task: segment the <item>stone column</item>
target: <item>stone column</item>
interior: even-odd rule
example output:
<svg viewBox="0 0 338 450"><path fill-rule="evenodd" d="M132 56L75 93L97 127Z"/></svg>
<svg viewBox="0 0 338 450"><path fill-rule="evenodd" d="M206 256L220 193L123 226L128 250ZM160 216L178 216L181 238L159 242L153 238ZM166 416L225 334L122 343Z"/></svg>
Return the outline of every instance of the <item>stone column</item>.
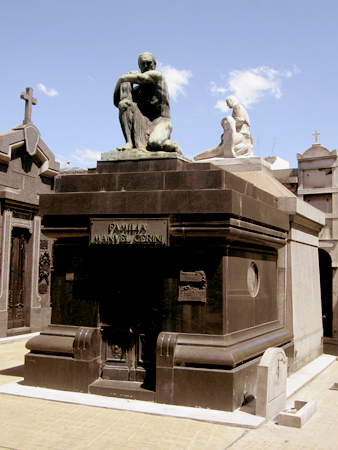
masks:
<svg viewBox="0 0 338 450"><path fill-rule="evenodd" d="M31 308L30 325L32 332L41 330L43 321L41 303L41 298L38 292L39 270L40 242L41 217L35 216L33 220L32 247L32 272L30 288L30 302Z"/></svg>
<svg viewBox="0 0 338 450"><path fill-rule="evenodd" d="M1 269L0 282L0 337L7 337L8 312L8 293L9 287L10 267L11 245L12 216L12 211L5 210L3 215L2 222L1 254L0 265Z"/></svg>

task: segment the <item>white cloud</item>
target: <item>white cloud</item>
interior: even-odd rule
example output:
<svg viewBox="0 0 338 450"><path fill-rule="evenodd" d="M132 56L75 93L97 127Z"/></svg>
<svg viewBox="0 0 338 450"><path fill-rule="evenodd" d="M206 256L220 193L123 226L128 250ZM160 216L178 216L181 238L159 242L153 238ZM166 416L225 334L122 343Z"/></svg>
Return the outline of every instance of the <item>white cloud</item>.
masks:
<svg viewBox="0 0 338 450"><path fill-rule="evenodd" d="M93 151L88 149L82 150L76 149L69 159L70 161L70 166L75 166L74 162L72 162L72 158L79 162L82 166L91 167L96 166L96 162L101 159L101 152L97 151Z"/></svg>
<svg viewBox="0 0 338 450"><path fill-rule="evenodd" d="M225 113L229 111L229 109L225 100L218 100L215 106L215 108L219 109L221 112L225 112Z"/></svg>
<svg viewBox="0 0 338 450"><path fill-rule="evenodd" d="M217 86L215 82L211 82L211 85L210 90L213 94L217 94L219 93L223 94L227 92L227 90L226 88Z"/></svg>
<svg viewBox="0 0 338 450"><path fill-rule="evenodd" d="M56 90L52 88L48 90L45 85L41 84L43 83L38 83L37 88L48 96L53 97L59 95L59 94Z"/></svg>
<svg viewBox="0 0 338 450"><path fill-rule="evenodd" d="M157 69L165 76L168 86L170 96L177 102L177 95L181 94L185 95L184 85L185 86L189 84L189 79L193 76L190 70L179 70L169 65L164 65L158 61Z"/></svg>
<svg viewBox="0 0 338 450"><path fill-rule="evenodd" d="M283 71L274 69L267 66L259 66L259 67L242 70L235 70L230 72L228 78L227 83L225 87L218 87L213 81L211 84L210 90L213 94L218 93L223 94L227 92L232 95L235 95L243 106L248 108L252 105L259 102L267 95L273 96L277 99L281 98L282 94L281 86L283 78L289 78L293 75L290 70L285 70ZM224 112L229 111L224 100L221 100L216 103L215 107ZM294 72L295 74L300 73L300 70L294 66Z"/></svg>

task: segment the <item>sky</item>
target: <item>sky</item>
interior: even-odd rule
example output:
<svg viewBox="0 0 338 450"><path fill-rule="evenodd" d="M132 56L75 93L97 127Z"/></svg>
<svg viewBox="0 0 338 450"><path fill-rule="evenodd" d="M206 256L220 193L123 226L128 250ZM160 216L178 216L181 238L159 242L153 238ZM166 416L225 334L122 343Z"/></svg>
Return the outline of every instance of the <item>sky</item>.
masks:
<svg viewBox="0 0 338 450"><path fill-rule="evenodd" d="M94 167L101 154L120 147L124 141L118 118L118 110L113 104L113 92L118 78L131 70L138 70L137 60L140 53L147 51L154 53L158 61L157 69L166 75L171 98L172 140L177 141L185 157L192 159L198 153L219 144L222 132L221 119L233 112L226 107L225 98L234 94L249 113L255 156L278 156L289 161L291 167L297 167L297 153L304 153L315 141L314 131L319 131L318 141L330 151L338 147L338 69L337 44L338 4L337 0L244 0L240 1L218 0L199 1L195 0L148 1L82 0L1 0L0 52L0 134L23 122L25 105L19 94L31 86L38 105L32 107L32 120L43 140L64 168L68 160L71 166Z"/></svg>

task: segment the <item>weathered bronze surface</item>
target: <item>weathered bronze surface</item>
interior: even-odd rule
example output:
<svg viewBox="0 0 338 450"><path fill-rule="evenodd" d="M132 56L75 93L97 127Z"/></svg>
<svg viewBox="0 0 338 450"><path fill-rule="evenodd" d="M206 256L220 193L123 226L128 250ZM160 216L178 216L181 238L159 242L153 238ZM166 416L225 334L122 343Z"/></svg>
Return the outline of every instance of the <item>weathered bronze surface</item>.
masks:
<svg viewBox="0 0 338 450"><path fill-rule="evenodd" d="M206 302L207 298L207 288L206 277L205 272L201 270L202 271L188 272L180 271L180 279L178 289L178 301L189 302Z"/></svg>

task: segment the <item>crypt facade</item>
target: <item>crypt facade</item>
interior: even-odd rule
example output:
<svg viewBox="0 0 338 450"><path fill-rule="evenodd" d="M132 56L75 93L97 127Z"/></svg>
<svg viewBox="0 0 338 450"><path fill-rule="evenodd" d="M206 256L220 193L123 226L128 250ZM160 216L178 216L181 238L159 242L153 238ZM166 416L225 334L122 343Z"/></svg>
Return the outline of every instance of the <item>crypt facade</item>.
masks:
<svg viewBox="0 0 338 450"><path fill-rule="evenodd" d="M338 344L338 245L338 154L336 149L330 151L319 143L318 138L320 134L317 130L312 134L316 137L314 144L303 153L297 153L298 168L284 169L273 171L275 177L296 195L307 203L313 206L325 214L325 225L319 236L319 253L322 307L324 342Z"/></svg>
<svg viewBox="0 0 338 450"><path fill-rule="evenodd" d="M44 330L50 322L51 311L50 298L51 241L41 235L41 219L38 213L39 195L52 192L54 188L54 178L59 172L59 165L56 161L53 154L41 138L39 130L34 126L31 118L32 106L38 102L33 97L32 88L28 88L20 96L25 102L25 115L22 125L16 126L11 130L0 134L0 202L1 206L0 227L1 231L0 282L0 337L8 336Z"/></svg>

